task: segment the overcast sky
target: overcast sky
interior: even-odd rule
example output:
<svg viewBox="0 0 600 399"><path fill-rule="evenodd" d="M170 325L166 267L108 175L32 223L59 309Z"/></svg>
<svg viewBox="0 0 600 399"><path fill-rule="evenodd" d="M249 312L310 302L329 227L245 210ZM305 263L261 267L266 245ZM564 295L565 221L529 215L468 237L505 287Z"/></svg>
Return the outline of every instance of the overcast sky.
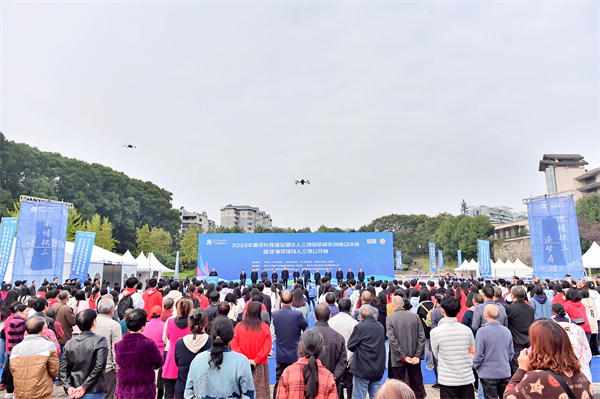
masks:
<svg viewBox="0 0 600 399"><path fill-rule="evenodd" d="M469 205L506 205L525 212L522 198L545 194L544 174L537 169L543 153L581 153L593 168L599 166L599 16L597 3L493 2L230 2L130 3L118 2L2 2L2 131L8 139L90 162L98 162L138 179L149 180L173 193L173 207L203 212L220 224L220 208L230 203L256 206L270 214L276 227L316 228L320 225L357 228L378 217L393 213L457 214L463 197ZM294 179L310 179L310 186L294 186ZM124 143L138 146L133 150L124 149Z"/></svg>

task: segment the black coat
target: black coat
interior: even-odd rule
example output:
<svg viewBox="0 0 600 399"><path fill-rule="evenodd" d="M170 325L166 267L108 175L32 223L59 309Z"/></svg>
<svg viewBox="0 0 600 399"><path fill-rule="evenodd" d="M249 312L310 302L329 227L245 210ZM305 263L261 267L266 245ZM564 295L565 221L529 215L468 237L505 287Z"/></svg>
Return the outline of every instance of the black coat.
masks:
<svg viewBox="0 0 600 399"><path fill-rule="evenodd" d="M283 270L281 274L282 281L283 280L288 280L289 278L289 271L287 270Z"/></svg>
<svg viewBox="0 0 600 399"><path fill-rule="evenodd" d="M278 276L277 272L274 271L272 274L271 279L273 282L277 282L278 278Z"/></svg>
<svg viewBox="0 0 600 399"><path fill-rule="evenodd" d="M60 360L59 373L65 392L71 387L77 388L81 386L85 389L86 393L104 393L107 388L107 384L104 372L107 361L108 351L108 346L106 338L91 331L85 331L78 335L73 337L66 343Z"/></svg>
<svg viewBox="0 0 600 399"><path fill-rule="evenodd" d="M347 366L347 355L345 341L344 337L330 327L327 322L317 322L315 326L311 329L320 333L324 339L324 344L327 349L319 357L324 367L328 369L338 381L342 377Z"/></svg>
<svg viewBox="0 0 600 399"><path fill-rule="evenodd" d="M350 271L350 272L347 273L347 278L345 279L349 280L354 279L354 273Z"/></svg>
<svg viewBox="0 0 600 399"><path fill-rule="evenodd" d="M294 280L298 279L300 277L300 273L298 271L294 271L293 274Z"/></svg>
<svg viewBox="0 0 600 399"><path fill-rule="evenodd" d="M326 272L325 275L325 277L327 277L331 279L332 275L331 272Z"/></svg>
<svg viewBox="0 0 600 399"><path fill-rule="evenodd" d="M529 329L535 318L534 314L535 312L532 306L522 301L515 301L514 303L505 307L508 323L508 327L512 335L514 345L520 347L526 347L530 345L530 341L528 335Z"/></svg>
<svg viewBox="0 0 600 399"><path fill-rule="evenodd" d="M241 273L239 278L241 279L239 280L245 280L246 278L246 273Z"/></svg>
<svg viewBox="0 0 600 399"><path fill-rule="evenodd" d="M358 281L360 282L364 282L365 278L365 276L364 272L360 272L359 270L358 275Z"/></svg>
<svg viewBox="0 0 600 399"><path fill-rule="evenodd" d="M341 280L343 280L343 271L339 270L336 273L336 279Z"/></svg>
<svg viewBox="0 0 600 399"><path fill-rule="evenodd" d="M317 271L314 275L314 279L316 284L320 284L319 283L321 279L321 274L318 272Z"/></svg>
<svg viewBox="0 0 600 399"><path fill-rule="evenodd" d="M250 277L252 281L257 281L258 279L258 273L256 271L252 271L254 272L251 272L251 277Z"/></svg>
<svg viewBox="0 0 600 399"><path fill-rule="evenodd" d="M181 338L177 340L175 350L175 362L179 369L178 376L175 387L175 398L184 398L184 392L187 379L189 373L190 365L197 355L211 348L213 339L209 337L206 343L198 352L194 353L189 350Z"/></svg>
<svg viewBox="0 0 600 399"><path fill-rule="evenodd" d="M265 271L264 270L261 274L261 280L263 280L267 278L268 278L268 273Z"/></svg>
<svg viewBox="0 0 600 399"><path fill-rule="evenodd" d="M382 378L385 370L386 354L385 347L385 335L383 326L374 317L368 317L356 325L348 342L348 350L354 352L354 356L351 365L350 370L355 376L372 381L379 380Z"/></svg>
<svg viewBox="0 0 600 399"><path fill-rule="evenodd" d="M218 275L216 271L211 271L209 274L209 276L218 276Z"/></svg>

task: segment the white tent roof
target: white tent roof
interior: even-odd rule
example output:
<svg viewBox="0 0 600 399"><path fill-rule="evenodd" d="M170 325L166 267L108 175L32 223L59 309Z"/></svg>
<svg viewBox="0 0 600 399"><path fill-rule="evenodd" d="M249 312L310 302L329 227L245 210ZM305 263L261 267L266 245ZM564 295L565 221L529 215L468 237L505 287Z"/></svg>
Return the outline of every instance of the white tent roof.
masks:
<svg viewBox="0 0 600 399"><path fill-rule="evenodd" d="M533 272L533 268L526 265L521 261L518 258L514 263L509 260L505 263L497 262L495 267L492 268L492 274L496 277L508 277L516 275L519 276L526 276Z"/></svg>
<svg viewBox="0 0 600 399"><path fill-rule="evenodd" d="M138 265L137 272L150 272L154 271L165 272L173 272L173 270L163 265L156 257L153 253L150 253L148 257L144 256L143 252L137 257Z"/></svg>
<svg viewBox="0 0 600 399"><path fill-rule="evenodd" d="M584 268L600 268L600 246L594 241L591 246L582 257L583 264Z"/></svg>
<svg viewBox="0 0 600 399"><path fill-rule="evenodd" d="M135 262L137 263L135 259L132 255L128 249L125 254L123 256L123 261L126 262Z"/></svg>
<svg viewBox="0 0 600 399"><path fill-rule="evenodd" d="M478 268L478 266L476 262L472 263L465 260L464 260L462 264L457 268L456 267L455 271L470 271L477 270Z"/></svg>

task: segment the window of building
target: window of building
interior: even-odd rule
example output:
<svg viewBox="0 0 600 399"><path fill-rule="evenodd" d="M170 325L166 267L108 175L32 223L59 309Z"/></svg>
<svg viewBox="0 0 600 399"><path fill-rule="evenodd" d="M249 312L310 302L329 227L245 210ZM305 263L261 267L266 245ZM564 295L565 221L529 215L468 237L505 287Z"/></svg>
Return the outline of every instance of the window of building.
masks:
<svg viewBox="0 0 600 399"><path fill-rule="evenodd" d="M248 225L251 226L252 224L252 222L248 222Z"/></svg>
<svg viewBox="0 0 600 399"><path fill-rule="evenodd" d="M554 194L557 192L555 176L554 166L551 165L546 168L546 173L548 190L548 194Z"/></svg>

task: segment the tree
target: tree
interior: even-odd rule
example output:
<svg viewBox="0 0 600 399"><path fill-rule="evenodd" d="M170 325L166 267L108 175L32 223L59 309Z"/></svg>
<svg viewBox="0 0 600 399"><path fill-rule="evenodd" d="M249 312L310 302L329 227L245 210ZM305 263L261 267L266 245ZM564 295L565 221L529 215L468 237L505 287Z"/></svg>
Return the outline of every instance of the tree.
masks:
<svg viewBox="0 0 600 399"><path fill-rule="evenodd" d="M230 233L246 233L244 229L238 225L231 226Z"/></svg>
<svg viewBox="0 0 600 399"><path fill-rule="evenodd" d="M173 242L171 235L163 229L154 227L156 228L152 228L150 235L150 240L152 247L153 251L157 251L161 252L166 253L170 252Z"/></svg>
<svg viewBox="0 0 600 399"><path fill-rule="evenodd" d="M199 230L196 224L191 224L189 229L184 233L180 243L180 251L181 259L182 263L185 263L197 265L198 259L198 243L199 235L202 230L201 225Z"/></svg>
<svg viewBox="0 0 600 399"><path fill-rule="evenodd" d="M445 259L450 260L457 259L457 252L459 248L459 238L455 233L459 223L463 217L458 217L452 216L443 221L437 230L433 238L437 249L443 250Z"/></svg>
<svg viewBox="0 0 600 399"><path fill-rule="evenodd" d="M460 210L461 215L466 216L467 216L468 212L468 209L466 201L463 199L461 203Z"/></svg>
<svg viewBox="0 0 600 399"><path fill-rule="evenodd" d="M76 237L76 231L82 231L83 227L83 220L81 215L75 208L71 208L68 212L67 236L67 241L74 242Z"/></svg>
<svg viewBox="0 0 600 399"><path fill-rule="evenodd" d="M584 218L578 218L578 225L580 237L582 253L585 253L590 247L593 241L600 242L600 222L592 222Z"/></svg>
<svg viewBox="0 0 600 399"><path fill-rule="evenodd" d="M137 251L138 255L143 252L147 255L152 251L152 247L150 235L150 227L146 223L142 228L138 228L137 231L136 244L137 242Z"/></svg>
<svg viewBox="0 0 600 399"><path fill-rule="evenodd" d="M95 241L94 245L105 249L109 251L114 251L117 243L118 245L118 241L113 237L112 232L113 228L111 223L107 217L103 218L98 214L96 213L92 219L83 223L83 231L92 232L96 233Z"/></svg>
<svg viewBox="0 0 600 399"><path fill-rule="evenodd" d="M329 227L328 229L325 225L321 225L318 229L317 232L320 233L325 233L329 232Z"/></svg>
<svg viewBox="0 0 600 399"><path fill-rule="evenodd" d="M299 229L295 232L300 233L311 233L311 231L310 227L304 227L306 228Z"/></svg>
<svg viewBox="0 0 600 399"><path fill-rule="evenodd" d="M596 193L591 193L577 200L576 205L576 211L578 219L584 219L593 222L600 221L600 195Z"/></svg>
<svg viewBox="0 0 600 399"><path fill-rule="evenodd" d="M458 243L458 247L462 252L464 258L476 258L478 253L478 239L485 240L493 236L494 231L494 227L488 217L484 215L479 215L475 217L463 217L458 223L452 238L454 241Z"/></svg>

